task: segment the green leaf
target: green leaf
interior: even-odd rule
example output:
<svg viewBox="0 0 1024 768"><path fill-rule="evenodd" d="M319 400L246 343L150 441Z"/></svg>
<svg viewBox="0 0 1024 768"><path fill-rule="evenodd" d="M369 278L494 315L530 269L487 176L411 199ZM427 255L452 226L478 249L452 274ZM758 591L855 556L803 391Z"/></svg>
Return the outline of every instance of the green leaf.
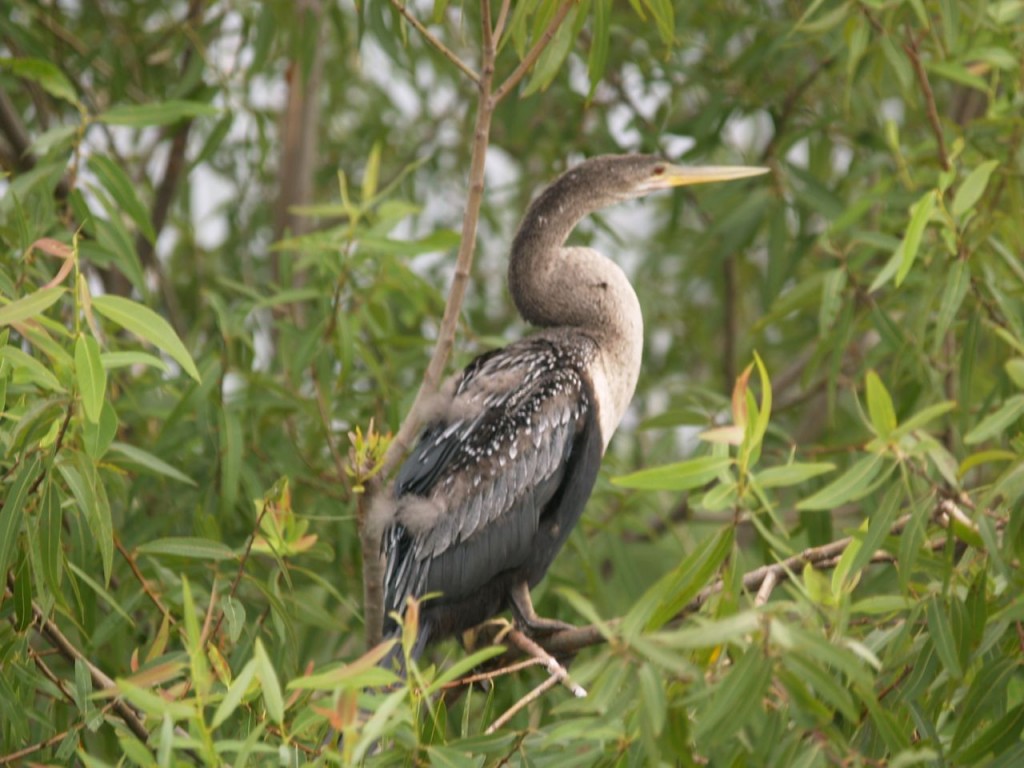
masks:
<svg viewBox="0 0 1024 768"><path fill-rule="evenodd" d="M120 351L118 352L105 352L101 354L101 359L105 369L110 370L137 365L142 365L155 368L163 372L170 372L170 367L161 359L151 354L137 351Z"/></svg>
<svg viewBox="0 0 1024 768"><path fill-rule="evenodd" d="M908 418L893 431L891 438L896 439L924 426L924 425L956 408L956 401L944 401L924 408Z"/></svg>
<svg viewBox="0 0 1024 768"><path fill-rule="evenodd" d="M116 203L133 221L150 243L155 241L156 235L151 222L149 212L138 196L135 185L119 164L115 163L110 157L100 154L94 154L89 157L89 167Z"/></svg>
<svg viewBox="0 0 1024 768"><path fill-rule="evenodd" d="M61 393L66 392L65 388L53 373L37 360L13 345L9 344L0 348L0 360L6 360L12 367L15 374L15 380L24 379L44 389Z"/></svg>
<svg viewBox="0 0 1024 768"><path fill-rule="evenodd" d="M60 69L53 63L44 59L32 58L0 58L0 69L5 69L12 72L16 76L33 81L54 97L76 104L78 100L73 86Z"/></svg>
<svg viewBox="0 0 1024 768"><path fill-rule="evenodd" d="M897 251L900 255L900 263L895 279L895 286L900 286L911 268L917 256L922 236L934 210L936 202L936 194L935 190L930 190L910 208L911 217L903 239Z"/></svg>
<svg viewBox="0 0 1024 768"><path fill-rule="evenodd" d="M197 117L212 117L218 114L217 108L207 103L181 100L169 100L169 101L138 105L125 105L115 106L95 117L99 121L109 124L133 127L162 126Z"/></svg>
<svg viewBox="0 0 1024 768"><path fill-rule="evenodd" d="M884 441L898 427L892 399L888 391L875 371L871 368L866 375L866 391L869 417L876 434Z"/></svg>
<svg viewBox="0 0 1024 768"><path fill-rule="evenodd" d="M223 543L209 539L190 537L167 537L143 543L137 547L138 554L143 554L157 556L162 555L214 561L237 559L236 554Z"/></svg>
<svg viewBox="0 0 1024 768"><path fill-rule="evenodd" d="M571 49L575 38L574 29L574 22L578 12L575 6L566 16L550 41L543 50L534 65L533 72L521 95L524 98L547 88L561 69L563 64Z"/></svg>
<svg viewBox="0 0 1024 768"><path fill-rule="evenodd" d="M760 648L755 646L749 648L715 687L709 705L702 710L700 719L695 724L694 733L699 741L707 740L709 744L719 744L731 738L737 731L745 726L748 720L761 705L772 676L772 663L762 655Z"/></svg>
<svg viewBox="0 0 1024 768"><path fill-rule="evenodd" d="M606 70L610 37L610 27L609 18L611 14L613 0L594 0L593 7L593 26L592 37L588 57L588 74L590 85L587 99L591 99Z"/></svg>
<svg viewBox="0 0 1024 768"><path fill-rule="evenodd" d="M171 479L191 485L196 485L195 481L177 469L150 453L136 446L118 442L111 443L110 449L120 454L132 465L158 475L162 475Z"/></svg>
<svg viewBox="0 0 1024 768"><path fill-rule="evenodd" d="M67 289L62 286L56 286L35 291L0 308L0 327L13 324L39 315L59 300L61 296Z"/></svg>
<svg viewBox="0 0 1024 768"><path fill-rule="evenodd" d="M1024 412L1024 395L1014 395L1006 400L998 410L985 418L964 436L964 442L969 445L976 444L1001 434L1012 424L1018 420Z"/></svg>
<svg viewBox="0 0 1024 768"><path fill-rule="evenodd" d="M995 159L983 163L971 171L957 190L952 205L952 214L958 218L971 209L982 196L989 182L992 173L999 164Z"/></svg>
<svg viewBox="0 0 1024 768"><path fill-rule="evenodd" d="M86 420L82 426L82 440L86 453L94 460L102 459L109 448L116 434L118 426L118 417L109 400L104 400L98 423L94 424Z"/></svg>
<svg viewBox="0 0 1024 768"><path fill-rule="evenodd" d="M883 467L883 455L871 454L859 460L831 483L797 504L797 510L812 511L830 510L840 505L863 497L873 490L871 484ZM885 476L889 474L894 465L889 463Z"/></svg>
<svg viewBox="0 0 1024 768"><path fill-rule="evenodd" d="M368 687L394 684L397 679L395 673L388 669L378 666L378 662L390 652L397 641L387 640L373 647L357 660L319 673L301 676L290 681L286 687L290 690L334 690L338 689L357 690Z"/></svg>
<svg viewBox="0 0 1024 768"><path fill-rule="evenodd" d="M372 146L370 154L368 158L362 181L361 190L361 201L364 205L371 200L377 192L380 172L381 152L382 146L379 141Z"/></svg>
<svg viewBox="0 0 1024 768"><path fill-rule="evenodd" d="M279 726L284 721L284 703L281 689L276 672L260 638L255 638L254 659L256 663L256 676L260 680L262 693L268 716Z"/></svg>
<svg viewBox="0 0 1024 768"><path fill-rule="evenodd" d="M642 490L656 490L681 491L700 487L715 479L719 473L730 467L734 460L728 457L703 456L682 462L652 468L613 478L612 483L621 487Z"/></svg>
<svg viewBox="0 0 1024 768"><path fill-rule="evenodd" d="M652 631L662 627L682 610L710 580L733 550L733 527L725 527L719 531L711 541L695 549L672 571L662 577L645 592L623 620L623 631L627 636L634 635L641 629Z"/></svg>
<svg viewBox="0 0 1024 768"><path fill-rule="evenodd" d="M211 729L216 729L234 713L248 689L256 673L256 659L250 659L232 682L215 712L211 725Z"/></svg>
<svg viewBox="0 0 1024 768"><path fill-rule="evenodd" d="M51 591L55 594L59 592L63 570L63 555L61 547L62 525L62 517L60 490L58 485L48 473L44 486L40 510L38 535L40 540L41 569L45 580Z"/></svg>
<svg viewBox="0 0 1024 768"><path fill-rule="evenodd" d="M76 339L74 354L76 376L85 413L88 420L94 424L99 422L105 400L106 374L101 362L99 345L94 338L83 334Z"/></svg>
<svg viewBox="0 0 1024 768"><path fill-rule="evenodd" d="M76 452L67 457L63 452L57 465L80 510L85 517L96 544L100 551L103 568L104 583L109 583L113 558L113 528L111 512L105 490L97 475L93 461L83 454Z"/></svg>
<svg viewBox="0 0 1024 768"><path fill-rule="evenodd" d="M186 649L190 658L191 684L195 694L201 697L205 697L209 691L212 682L204 646L197 616L197 610L192 593L189 580L183 575L181 580L182 596L182 611L185 627Z"/></svg>
<svg viewBox="0 0 1024 768"><path fill-rule="evenodd" d="M99 313L162 350L179 363L188 375L198 382L200 381L199 373L192 358L168 322L149 308L120 296L105 295L92 298L93 306Z"/></svg>
<svg viewBox="0 0 1024 768"><path fill-rule="evenodd" d="M981 733L961 751L953 756L956 764L965 766L980 765L984 757L989 754L998 754L1013 745L1019 743L1021 734L1024 729L1024 704L1018 704ZM997 761L989 765L998 765Z"/></svg>
<svg viewBox="0 0 1024 768"><path fill-rule="evenodd" d="M761 488L787 487L800 484L812 478L836 469L834 464L825 462L819 463L808 463L794 462L787 465L762 470L756 473L756 481Z"/></svg>
<svg viewBox="0 0 1024 768"><path fill-rule="evenodd" d="M0 575L6 574L12 562L19 535L22 528L24 517L22 513L30 487L39 473L40 461L38 455L34 455L29 459L25 458L11 485L5 491L6 497L0 510Z"/></svg>
<svg viewBox="0 0 1024 768"><path fill-rule="evenodd" d="M955 641L948 614L939 596L934 595L926 602L926 615L931 638L940 659L950 676L955 679L961 678L963 674Z"/></svg>

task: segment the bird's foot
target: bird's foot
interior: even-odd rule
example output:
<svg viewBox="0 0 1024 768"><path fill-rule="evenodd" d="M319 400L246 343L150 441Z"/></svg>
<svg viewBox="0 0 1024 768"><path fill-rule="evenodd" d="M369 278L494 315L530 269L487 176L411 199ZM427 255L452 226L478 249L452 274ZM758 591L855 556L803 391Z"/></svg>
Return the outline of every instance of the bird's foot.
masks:
<svg viewBox="0 0 1024 768"><path fill-rule="evenodd" d="M574 625L559 620L541 617L537 615L533 607L527 583L521 583L510 590L509 595L516 626L532 637L542 637L554 634L558 632L575 629Z"/></svg>

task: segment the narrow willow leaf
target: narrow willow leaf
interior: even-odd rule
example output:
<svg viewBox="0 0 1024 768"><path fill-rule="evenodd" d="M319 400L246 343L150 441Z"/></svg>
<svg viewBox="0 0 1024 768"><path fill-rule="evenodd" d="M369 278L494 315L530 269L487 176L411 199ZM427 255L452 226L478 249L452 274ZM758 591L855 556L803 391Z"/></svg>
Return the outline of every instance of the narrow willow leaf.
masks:
<svg viewBox="0 0 1024 768"><path fill-rule="evenodd" d="M118 206L130 217L149 242L153 243L156 237L147 209L138 196L135 185L120 165L104 154L92 154L88 160L90 168Z"/></svg>
<svg viewBox="0 0 1024 768"><path fill-rule="evenodd" d="M93 461L83 454L76 452L67 460L58 461L57 466L73 496L89 527L100 553L103 566L104 583L108 583L112 568L113 556L113 528L111 511L105 491L97 476Z"/></svg>
<svg viewBox="0 0 1024 768"><path fill-rule="evenodd" d="M833 509L842 504L862 497L870 492L872 482L882 469L884 460L880 454L872 454L862 458L827 486L797 504L797 510L816 511Z"/></svg>
<svg viewBox="0 0 1024 768"><path fill-rule="evenodd" d="M897 425L896 417L892 399L888 391L874 369L868 371L866 379L866 392L869 417L876 434L883 440L887 439Z"/></svg>
<svg viewBox="0 0 1024 768"><path fill-rule="evenodd" d="M952 205L952 214L958 218L971 209L982 196L989 182L992 173L999 164L995 159L982 163L971 171L957 190Z"/></svg>
<svg viewBox="0 0 1024 768"><path fill-rule="evenodd" d="M189 485L196 485L195 481L177 469L150 453L133 445L117 442L110 444L110 450L119 454L131 465L148 471L154 474L161 475Z"/></svg>
<svg viewBox="0 0 1024 768"><path fill-rule="evenodd" d="M924 408L908 418L894 430L891 436L894 440L898 438L924 426L924 425L945 414L956 408L956 401L944 401Z"/></svg>
<svg viewBox="0 0 1024 768"><path fill-rule="evenodd" d="M390 652L397 641L387 640L373 647L358 659L350 663L319 673L301 676L290 681L287 685L288 690L332 690L342 688L351 690L378 685L387 685L396 682L396 675L390 670L377 666L378 662Z"/></svg>
<svg viewBox="0 0 1024 768"><path fill-rule="evenodd" d="M93 297L92 302L93 306L99 313L165 352L180 364L187 374L198 382L200 378L192 358L168 322L152 310L138 303L120 296L105 295Z"/></svg>
<svg viewBox="0 0 1024 768"><path fill-rule="evenodd" d="M910 208L911 217L899 249L901 256L900 265L895 277L895 286L900 286L908 273L917 257L922 236L936 205L936 194L934 190L930 190Z"/></svg>
<svg viewBox="0 0 1024 768"><path fill-rule="evenodd" d="M560 70L571 49L572 44L576 37L574 33L575 20L578 14L577 8L574 7L567 15L539 57L534 65L532 74L522 93L523 98L546 89Z"/></svg>
<svg viewBox="0 0 1024 768"><path fill-rule="evenodd" d="M39 472L40 464L38 455L34 455L30 458L25 458L11 485L6 490L6 497L0 510L0 575L5 574L12 563L19 534L22 528L24 517L22 513L28 494L29 489Z"/></svg>
<svg viewBox="0 0 1024 768"><path fill-rule="evenodd" d="M152 354L136 351L103 352L101 358L104 368L108 370L137 365L142 365L155 368L167 373L170 369L167 363Z"/></svg>
<svg viewBox="0 0 1024 768"><path fill-rule="evenodd" d="M170 100L162 102L139 105L122 105L112 107L96 117L98 121L113 125L136 127L169 125L185 119L214 116L218 114L217 108L207 103L181 100Z"/></svg>
<svg viewBox="0 0 1024 768"><path fill-rule="evenodd" d="M651 631L661 628L684 608L710 580L733 550L734 528L727 527L717 533L711 541L693 551L672 571L661 578L651 586L637 602L623 621L623 631L631 634L640 629Z"/></svg>
<svg viewBox="0 0 1024 768"><path fill-rule="evenodd" d="M700 719L696 724L694 732L698 740L706 740L712 744L718 744L731 738L736 731L744 727L749 719L760 706L772 676L772 666L770 661L764 657L758 647L754 646L749 648L715 687L709 706L702 710Z"/></svg>
<svg viewBox="0 0 1024 768"><path fill-rule="evenodd" d="M835 464L825 462L817 463L807 463L795 462L784 466L774 467L757 472L756 477L757 483L763 488L785 487L797 485L822 474L836 470Z"/></svg>
<svg viewBox="0 0 1024 768"><path fill-rule="evenodd" d="M277 674L260 638L256 638L254 652L254 659L256 663L256 676L260 680L262 693L268 716L279 726L284 720L284 702Z"/></svg>
<svg viewBox="0 0 1024 768"><path fill-rule="evenodd" d="M588 100L592 98L598 85L604 76L608 58L610 35L610 25L609 21L613 0L594 0L593 9L593 29L588 58L588 74L590 85L588 96Z"/></svg>
<svg viewBox="0 0 1024 768"><path fill-rule="evenodd" d="M961 678L963 674L953 633L949 618L939 596L934 595L926 602L926 614L929 631L937 653L943 665L951 677L955 679Z"/></svg>
<svg viewBox="0 0 1024 768"><path fill-rule="evenodd" d="M82 399L83 406L87 419L95 425L99 422L104 403L106 383L106 372L102 365L99 346L93 337L82 334L76 340L74 352L76 378Z"/></svg>
<svg viewBox="0 0 1024 768"><path fill-rule="evenodd" d="M238 707L243 697L247 692L256 672L256 659L250 659L230 685L226 693L218 706L211 723L211 728L215 729L229 718Z"/></svg>
<svg viewBox="0 0 1024 768"><path fill-rule="evenodd" d="M970 285L970 270L966 259L957 258L953 261L948 273L935 321L934 337L932 347L932 354L937 355L946 337L946 334L962 304Z"/></svg>
<svg viewBox="0 0 1024 768"><path fill-rule="evenodd" d="M429 696L439 691L446 685L454 681L463 675L481 666L487 661L504 653L506 649L499 645L489 645L457 661L443 671L423 692Z"/></svg>
<svg viewBox="0 0 1024 768"><path fill-rule="evenodd" d="M846 269L838 268L826 273L822 286L822 292L818 315L818 334L821 339L826 338L833 327L841 306L843 294L848 278Z"/></svg>
<svg viewBox="0 0 1024 768"><path fill-rule="evenodd" d="M964 442L969 445L973 445L1002 434L1009 426L1019 419L1024 412L1024 395L1016 395L1007 399L997 411L986 417L964 436Z"/></svg>
<svg viewBox="0 0 1024 768"><path fill-rule="evenodd" d="M191 672L191 684L196 694L201 697L205 697L209 691L212 682L197 615L197 610L188 579L182 575L182 610L186 633L186 649L189 656Z"/></svg>
<svg viewBox="0 0 1024 768"><path fill-rule="evenodd" d="M644 470L613 478L612 483L622 487L643 490L660 490L677 491L688 490L702 486L714 479L734 463L730 457L703 456L685 461Z"/></svg>
<svg viewBox="0 0 1024 768"><path fill-rule="evenodd" d="M146 542L138 546L137 550L139 554L143 554L157 556L162 555L216 561L236 559L235 553L223 543L209 539L189 537L167 537Z"/></svg>
<svg viewBox="0 0 1024 768"><path fill-rule="evenodd" d="M0 308L0 327L13 324L39 315L55 303L67 289L62 286L56 286L35 291L23 297L11 302Z"/></svg>
<svg viewBox="0 0 1024 768"><path fill-rule="evenodd" d="M378 188L380 169L382 144L378 141L372 146L363 175L361 187L361 201L365 206L375 195Z"/></svg>
<svg viewBox="0 0 1024 768"><path fill-rule="evenodd" d="M0 348L0 360L6 360L14 372L16 382L20 377L48 391L64 393L66 389L59 379L43 364L17 347L9 344Z"/></svg>
<svg viewBox="0 0 1024 768"><path fill-rule="evenodd" d="M87 420L82 424L82 435L83 445L87 454L93 459L98 461L103 458L116 435L118 424L118 417L109 400L104 400L98 424L93 424Z"/></svg>
<svg viewBox="0 0 1024 768"><path fill-rule="evenodd" d="M220 508L222 514L229 514L237 502L241 472L243 439L241 422L237 412L232 409L222 409L219 415L220 425L221 456L220 479Z"/></svg>
<svg viewBox="0 0 1024 768"><path fill-rule="evenodd" d="M977 733L977 729L986 718L991 718L994 713L998 711L999 703L1005 695L1007 686L1019 669L1019 665L1016 661L1004 657L990 661L980 666L960 709L961 713L952 742L952 747L954 751L960 748L971 735Z"/></svg>
<svg viewBox="0 0 1024 768"><path fill-rule="evenodd" d="M39 528L41 568L45 580L53 593L59 593L63 571L63 553L61 548L62 518L60 491L58 484L48 475L44 487L40 509Z"/></svg>
<svg viewBox="0 0 1024 768"><path fill-rule="evenodd" d="M984 757L991 753L998 754L1012 745L1019 743L1021 734L1024 729L1024 704L1018 704L981 733L961 751L952 756L956 765L979 765ZM1000 764L994 761L991 765Z"/></svg>
<svg viewBox="0 0 1024 768"><path fill-rule="evenodd" d="M878 507L872 512L868 521L866 530L861 537L859 550L848 567L851 574L859 573L869 562L874 553L879 549L887 537L900 510L900 501L903 490L902 486L894 485L886 493Z"/></svg>
<svg viewBox="0 0 1024 768"><path fill-rule="evenodd" d="M52 96L76 105L77 97L74 87L60 69L53 62L38 58L0 58L0 68L12 72L15 76L30 80L36 83Z"/></svg>

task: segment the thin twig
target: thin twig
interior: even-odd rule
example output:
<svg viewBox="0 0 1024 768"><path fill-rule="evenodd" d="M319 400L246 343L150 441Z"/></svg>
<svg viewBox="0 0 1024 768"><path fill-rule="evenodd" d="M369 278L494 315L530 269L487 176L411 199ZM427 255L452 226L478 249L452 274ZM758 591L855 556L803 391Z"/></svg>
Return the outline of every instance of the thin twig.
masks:
<svg viewBox="0 0 1024 768"><path fill-rule="evenodd" d="M529 704L539 698L543 693L552 688L560 681L552 675L515 703L485 729L485 734L490 735L510 721L517 713Z"/></svg>
<svg viewBox="0 0 1024 768"><path fill-rule="evenodd" d="M62 741L74 730L79 730L81 726L61 732L54 735L49 738L6 755L0 755L0 765L16 763L22 759L34 753L55 745Z"/></svg>
<svg viewBox="0 0 1024 768"><path fill-rule="evenodd" d="M501 101L519 82L531 68L554 36L570 11L576 4L575 0L567 0L559 9L539 38L517 67L501 84L493 93L493 100L495 104Z"/></svg>
<svg viewBox="0 0 1024 768"><path fill-rule="evenodd" d="M465 62L434 35L398 0L391 0L392 5L417 31L427 41L439 52L466 75L475 83L480 83L480 76Z"/></svg>
<svg viewBox="0 0 1024 768"><path fill-rule="evenodd" d="M925 100L927 115L938 144L939 160L943 170L949 171L950 165L947 150L933 92L926 72L920 58L918 44L907 27L903 47L913 67Z"/></svg>
<svg viewBox="0 0 1024 768"><path fill-rule="evenodd" d="M260 513L247 543L246 548L239 563L237 571L227 597L234 597L244 573L244 569L251 552L256 537L260 528L263 519L270 505L265 503ZM218 634L225 617L225 612L222 608L218 617L217 622L208 638L203 636L201 645L205 645L206 642L215 640Z"/></svg>
<svg viewBox="0 0 1024 768"><path fill-rule="evenodd" d="M502 666L490 671L473 674L445 684L442 688L447 689L455 689L479 683L492 681L500 677L512 674L527 668L547 663L542 658L531 657L522 661Z"/></svg>
<svg viewBox="0 0 1024 768"><path fill-rule="evenodd" d="M754 603L756 607L762 607L767 603L776 584L777 584L778 578L775 572L770 572L762 583L756 595Z"/></svg>
<svg viewBox="0 0 1024 768"><path fill-rule="evenodd" d="M147 580L141 572L133 555L127 551L119 537L115 533L114 538L114 544L118 551L129 566L133 574L140 585L144 593L157 608L161 613L164 619L172 626L176 621L171 613L163 604L158 595L152 591Z"/></svg>

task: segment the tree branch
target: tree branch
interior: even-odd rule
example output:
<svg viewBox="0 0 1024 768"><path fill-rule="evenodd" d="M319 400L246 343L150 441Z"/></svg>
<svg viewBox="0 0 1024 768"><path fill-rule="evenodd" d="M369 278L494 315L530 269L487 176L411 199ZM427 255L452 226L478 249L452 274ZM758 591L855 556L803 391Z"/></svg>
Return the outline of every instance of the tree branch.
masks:
<svg viewBox="0 0 1024 768"><path fill-rule="evenodd" d="M501 101L511 89L515 87L536 62L540 55L554 36L571 9L576 4L574 0L567 0L559 9L542 34L517 67L494 92L493 97L495 104Z"/></svg>
<svg viewBox="0 0 1024 768"><path fill-rule="evenodd" d="M905 33L903 47L913 67L924 97L928 118L937 141L939 160L943 170L949 171L950 165L947 150L933 92L926 72L920 58L918 44L908 27Z"/></svg>
<svg viewBox="0 0 1024 768"><path fill-rule="evenodd" d="M392 5L417 31L424 39L475 83L479 84L480 76L464 61L426 28L399 0L391 0Z"/></svg>

